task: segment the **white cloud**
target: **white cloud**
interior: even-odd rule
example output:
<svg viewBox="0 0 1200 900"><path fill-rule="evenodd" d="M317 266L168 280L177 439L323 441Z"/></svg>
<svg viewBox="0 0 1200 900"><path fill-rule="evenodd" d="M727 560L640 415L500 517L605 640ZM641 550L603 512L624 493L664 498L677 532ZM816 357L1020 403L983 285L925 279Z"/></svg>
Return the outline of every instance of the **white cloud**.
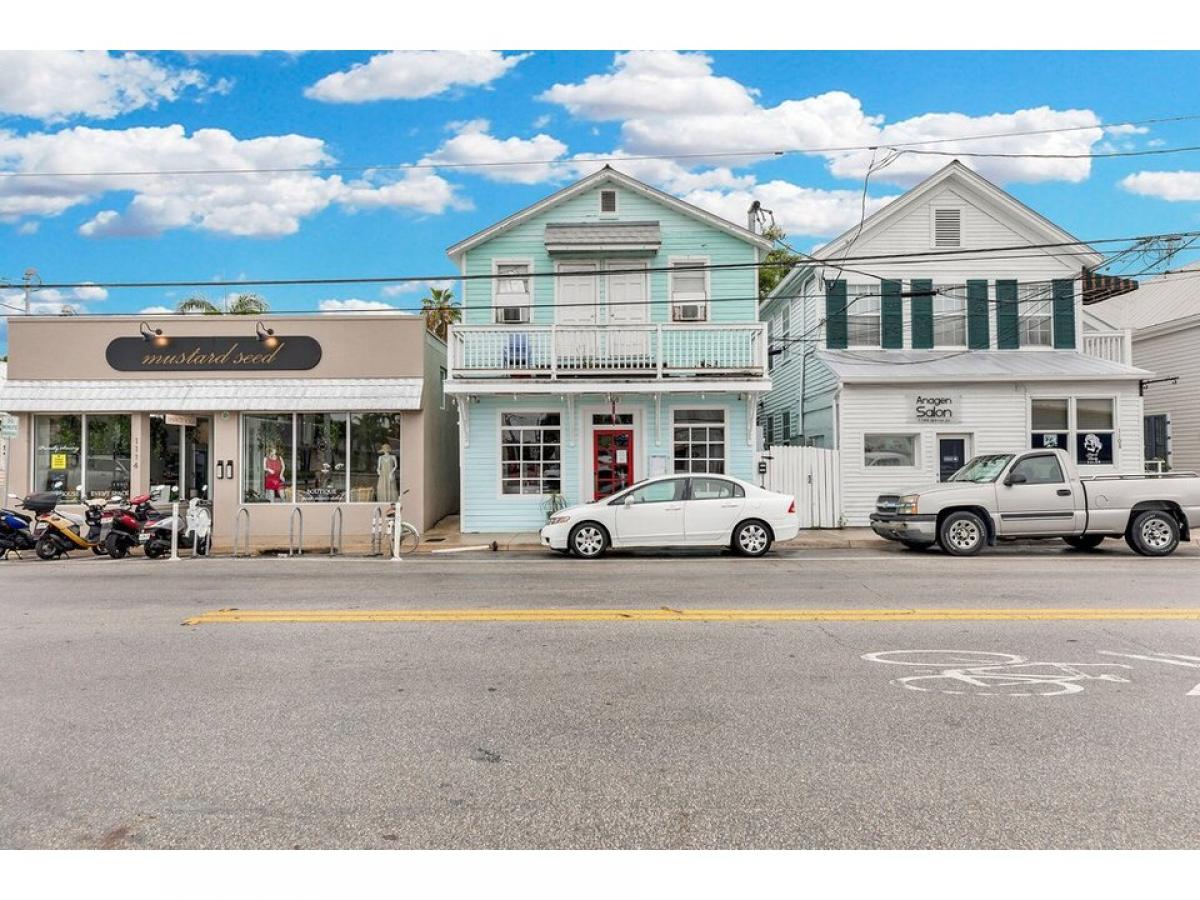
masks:
<svg viewBox="0 0 1200 900"><path fill-rule="evenodd" d="M752 174L736 175L730 168L721 167L698 170L689 169L678 162L668 159L649 159L629 158L622 150L609 153L597 154L581 153L571 157L572 169L577 177L585 176L608 164L637 179L657 186L671 193L680 194L698 190L724 188L742 188L752 186L756 180Z"/></svg>
<svg viewBox="0 0 1200 900"><path fill-rule="evenodd" d="M861 213L861 192L856 190L824 190L801 187L786 181L775 180L733 190L699 190L683 195L684 200L723 217L737 224L744 225L750 204L756 200L772 211L776 223L789 235L829 236L838 234L857 224ZM896 197L867 197L866 212L868 216Z"/></svg>
<svg viewBox="0 0 1200 900"><path fill-rule="evenodd" d="M533 121L532 125L534 129L541 130L547 127L552 120L552 116L548 114L544 114L539 116Z"/></svg>
<svg viewBox="0 0 1200 900"><path fill-rule="evenodd" d="M485 118L456 124L456 134L445 142L435 151L424 158L421 162L445 165L480 165L471 173L499 182L533 184L545 181L553 175L556 167L533 163L559 159L567 150L567 146L549 135L539 134L529 139L514 137L501 139L489 134L490 124ZM527 162L531 165L520 165Z"/></svg>
<svg viewBox="0 0 1200 900"><path fill-rule="evenodd" d="M1130 174L1121 180L1120 185L1125 190L1138 195L1153 197L1171 202L1183 202L1200 201L1200 171L1177 170L1179 171L1142 171Z"/></svg>
<svg viewBox="0 0 1200 900"><path fill-rule="evenodd" d="M173 101L189 89L204 89L208 83L205 74L195 69L173 68L136 53L111 54L104 51L9 51L0 51L0 70L5 74L0 80L0 113L24 116L55 122L78 116L107 119L145 107L154 107L161 101Z"/></svg>
<svg viewBox="0 0 1200 900"><path fill-rule="evenodd" d="M175 309L171 307L160 305L153 305L139 309L139 315L175 314Z"/></svg>
<svg viewBox="0 0 1200 900"><path fill-rule="evenodd" d="M416 293L424 293L431 289L450 289L454 287L455 281L451 279L426 281L404 282L383 287L381 293L385 296L393 297Z"/></svg>
<svg viewBox="0 0 1200 900"><path fill-rule="evenodd" d="M57 315L68 309L76 312L83 311L86 304L106 299L108 295L105 289L91 285L70 289L45 288L33 291L30 296L30 313L37 315ZM0 303L5 304L5 314L24 309L24 289L7 289L0 292Z"/></svg>
<svg viewBox="0 0 1200 900"><path fill-rule="evenodd" d="M113 193L134 192L125 209L102 209L78 229L86 237L151 235L180 227L237 236L272 237L296 233L302 220L335 205L350 209L389 207L435 215L467 204L449 183L432 171L406 170L401 174L368 172L353 181L303 170L334 162L323 140L295 134L240 139L224 129L202 129L188 135L181 125L114 130L83 127L23 135L0 130L0 165L11 170L52 174L0 180L0 220L15 222L27 217L53 216ZM177 170L240 170L265 168L301 170L289 172L130 176L95 174L57 178L53 173Z"/></svg>
<svg viewBox="0 0 1200 900"><path fill-rule="evenodd" d="M835 148L937 140L954 137L1072 128L1077 130L926 145L926 149L955 152L973 151L1054 154L1087 153L1104 136L1098 115L1087 109L1058 110L1044 107L980 116L952 113L931 113L887 124L883 116L866 113L859 99L841 90L762 106L757 91L712 71L712 59L705 54L668 51L641 51L616 55L611 72L590 76L577 84L556 84L539 98L562 105L580 119L621 122L621 153L672 156L689 168L700 163L695 154L714 154L703 161L710 165L746 166L771 155L768 151L814 148L827 160L831 173L840 178L861 179L871 163L871 151L846 152ZM963 159L984 176L1000 182L1081 181L1090 175L1090 159ZM905 153L872 179L908 187L945 165L951 157ZM763 149L763 156L743 154Z"/></svg>
<svg viewBox="0 0 1200 900"><path fill-rule="evenodd" d="M17 232L22 235L29 235L36 234L41 224L36 221L25 221L18 226Z"/></svg>
<svg viewBox="0 0 1200 900"><path fill-rule="evenodd" d="M505 74L530 54L505 55L495 51L427 50L398 50L373 56L367 62L354 65L350 69L332 73L304 90L305 97L325 102L352 103L391 99L418 99L438 95L456 86L476 87L487 85Z"/></svg>
<svg viewBox="0 0 1200 900"><path fill-rule="evenodd" d="M387 303L380 301L351 298L349 299L328 299L319 301L318 307L321 312L359 311L382 311L401 312L397 308Z"/></svg>

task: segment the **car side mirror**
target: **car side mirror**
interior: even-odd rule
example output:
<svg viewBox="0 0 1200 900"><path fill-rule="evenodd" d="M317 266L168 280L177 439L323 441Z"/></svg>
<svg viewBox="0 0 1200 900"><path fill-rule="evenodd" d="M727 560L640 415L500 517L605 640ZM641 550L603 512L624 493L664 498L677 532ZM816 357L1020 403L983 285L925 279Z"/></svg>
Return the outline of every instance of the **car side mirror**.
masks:
<svg viewBox="0 0 1200 900"><path fill-rule="evenodd" d="M626 496L623 500L623 504L627 509L633 505L634 501L632 494Z"/></svg>
<svg viewBox="0 0 1200 900"><path fill-rule="evenodd" d="M1005 485L1010 487L1016 484L1023 484L1027 482L1027 477L1022 473L1010 473L1006 478L1004 482Z"/></svg>

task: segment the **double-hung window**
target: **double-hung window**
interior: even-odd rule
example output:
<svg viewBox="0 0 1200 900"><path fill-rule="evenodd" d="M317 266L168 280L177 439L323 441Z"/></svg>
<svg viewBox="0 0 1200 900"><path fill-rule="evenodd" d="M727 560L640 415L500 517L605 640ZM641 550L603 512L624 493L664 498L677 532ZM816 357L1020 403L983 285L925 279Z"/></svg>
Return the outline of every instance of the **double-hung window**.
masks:
<svg viewBox="0 0 1200 900"><path fill-rule="evenodd" d="M502 494L541 496L561 493L562 464L561 459L561 417L559 413L501 413L501 450L500 473Z"/></svg>
<svg viewBox="0 0 1200 900"><path fill-rule="evenodd" d="M876 284L856 284L847 286L847 344L852 347L881 347L881 309L880 286Z"/></svg>
<svg viewBox="0 0 1200 900"><path fill-rule="evenodd" d="M955 296L955 289L947 287L936 287L932 300L934 341L934 347L965 347L967 343L967 329L966 300L965 296Z"/></svg>
<svg viewBox="0 0 1200 900"><path fill-rule="evenodd" d="M1051 347L1053 342L1052 303L1049 284L1021 284L1018 288L1019 318L1019 347Z"/></svg>
<svg viewBox="0 0 1200 900"><path fill-rule="evenodd" d="M531 264L527 262L514 262L496 262L495 296L494 301L496 321L503 324L529 323L532 301L531 274Z"/></svg>
<svg viewBox="0 0 1200 900"><path fill-rule="evenodd" d="M726 433L725 412L720 409L703 409L687 410L681 409L674 412L674 472L724 474L726 462Z"/></svg>
<svg viewBox="0 0 1200 900"><path fill-rule="evenodd" d="M671 265L670 282L672 321L679 322L706 321L708 317L707 275L707 260L689 260L685 261L673 261Z"/></svg>

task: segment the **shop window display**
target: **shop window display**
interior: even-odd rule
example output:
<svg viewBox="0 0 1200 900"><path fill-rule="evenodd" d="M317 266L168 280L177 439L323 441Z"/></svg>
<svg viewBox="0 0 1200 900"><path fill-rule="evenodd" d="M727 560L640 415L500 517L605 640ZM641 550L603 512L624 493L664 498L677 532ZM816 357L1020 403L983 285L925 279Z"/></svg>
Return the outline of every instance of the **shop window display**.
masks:
<svg viewBox="0 0 1200 900"><path fill-rule="evenodd" d="M245 503L264 502L290 502L293 498L292 476L293 418L291 414L245 414L243 418L243 497Z"/></svg>

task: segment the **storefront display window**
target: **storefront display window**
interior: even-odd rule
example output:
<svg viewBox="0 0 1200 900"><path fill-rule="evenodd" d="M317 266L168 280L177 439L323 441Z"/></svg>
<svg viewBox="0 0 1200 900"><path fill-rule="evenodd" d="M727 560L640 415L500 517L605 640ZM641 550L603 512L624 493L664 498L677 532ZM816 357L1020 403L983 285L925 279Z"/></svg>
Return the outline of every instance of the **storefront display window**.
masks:
<svg viewBox="0 0 1200 900"><path fill-rule="evenodd" d="M864 466L869 467L913 467L917 465L917 444L918 436L914 434L864 434Z"/></svg>
<svg viewBox="0 0 1200 900"><path fill-rule="evenodd" d="M676 410L674 414L674 472L684 472L721 474L725 473L725 412L719 409L697 409L693 410Z"/></svg>
<svg viewBox="0 0 1200 900"><path fill-rule="evenodd" d="M83 482L83 417L78 415L35 416L34 434L35 448L33 491L37 492L44 491L55 491L61 494L64 502L78 502L80 498L79 489Z"/></svg>
<svg viewBox="0 0 1200 900"><path fill-rule="evenodd" d="M114 494L127 495L130 489L130 417L119 415L87 415L86 420L86 458L84 468L85 493L88 498L106 498Z"/></svg>
<svg viewBox="0 0 1200 900"><path fill-rule="evenodd" d="M1031 401L1031 448L1036 449L1068 449L1070 401L1066 398L1036 399Z"/></svg>
<svg viewBox="0 0 1200 900"><path fill-rule="evenodd" d="M368 502L391 503L397 499L399 479L399 464L401 449L401 416L397 413L363 413L350 415L350 485L349 501L354 502Z"/></svg>
<svg viewBox="0 0 1200 900"><path fill-rule="evenodd" d="M242 419L243 437L243 501L247 503L264 502L290 502L293 498L293 416L289 414L245 414Z"/></svg>
<svg viewBox="0 0 1200 900"><path fill-rule="evenodd" d="M295 487L299 502L345 502L346 493L347 414L324 414L301 414L297 417Z"/></svg>
<svg viewBox="0 0 1200 900"><path fill-rule="evenodd" d="M500 469L502 493L508 495L545 495L561 493L561 421L558 413L502 413L501 418L501 456Z"/></svg>
<svg viewBox="0 0 1200 900"><path fill-rule="evenodd" d="M1077 465L1112 465L1114 461L1115 433L1115 406L1113 398L1055 398L1031 400L1030 420L1031 424L1031 447L1035 449L1061 449L1073 454Z"/></svg>

